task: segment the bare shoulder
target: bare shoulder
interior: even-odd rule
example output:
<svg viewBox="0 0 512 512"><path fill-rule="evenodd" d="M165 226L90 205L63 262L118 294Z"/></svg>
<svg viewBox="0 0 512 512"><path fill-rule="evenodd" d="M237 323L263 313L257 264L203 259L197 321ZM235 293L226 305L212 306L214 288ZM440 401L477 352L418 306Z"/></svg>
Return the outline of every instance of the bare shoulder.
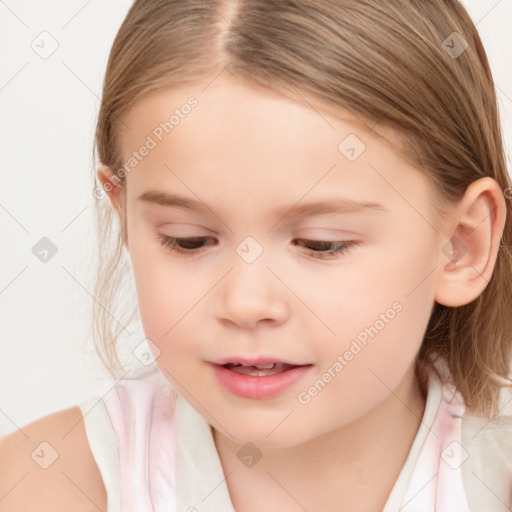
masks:
<svg viewBox="0 0 512 512"><path fill-rule="evenodd" d="M60 512L72 510L78 512L106 511L107 505L106 492L101 475L90 448L80 407L72 407L43 417L0 439L0 512L47 512Z"/></svg>

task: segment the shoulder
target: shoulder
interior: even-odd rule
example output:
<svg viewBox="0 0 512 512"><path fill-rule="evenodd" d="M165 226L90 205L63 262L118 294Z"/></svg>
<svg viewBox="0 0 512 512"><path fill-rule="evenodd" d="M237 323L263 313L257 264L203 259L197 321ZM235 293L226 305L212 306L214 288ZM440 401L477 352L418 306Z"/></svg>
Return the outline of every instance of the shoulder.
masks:
<svg viewBox="0 0 512 512"><path fill-rule="evenodd" d="M463 432L468 440L479 442L485 439L487 442L492 441L504 443L504 448L508 448L512 449L512 416L504 415L490 419L470 412L463 416Z"/></svg>
<svg viewBox="0 0 512 512"><path fill-rule="evenodd" d="M77 406L47 415L0 439L0 512L18 512L32 510L57 512L71 510L75 512L85 512L106 510L107 502L106 492L99 469L92 454L87 437L81 409Z"/></svg>
<svg viewBox="0 0 512 512"><path fill-rule="evenodd" d="M512 416L501 416L491 419L476 415L470 414L463 416L462 427L462 472L467 488L468 497L476 504L472 510L510 510L512 503ZM506 504L507 508L503 508L503 504Z"/></svg>

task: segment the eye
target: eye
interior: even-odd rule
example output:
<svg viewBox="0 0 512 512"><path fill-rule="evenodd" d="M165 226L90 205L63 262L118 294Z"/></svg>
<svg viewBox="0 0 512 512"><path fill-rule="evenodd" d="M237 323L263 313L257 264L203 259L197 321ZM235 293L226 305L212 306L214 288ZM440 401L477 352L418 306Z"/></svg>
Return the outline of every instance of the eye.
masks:
<svg viewBox="0 0 512 512"><path fill-rule="evenodd" d="M304 246L310 250L313 257L323 259L331 258L348 253L354 245L360 244L354 240L328 241L297 239L298 243L294 244ZM192 255L205 246L204 242L212 238L207 236L201 237L194 237L178 238L160 234L157 238L163 246L176 253L186 255Z"/></svg>
<svg viewBox="0 0 512 512"><path fill-rule="evenodd" d="M171 251L181 254L190 254L196 251L203 246L202 243L212 237L194 237L178 238L165 235L161 234L158 238L161 244L166 247Z"/></svg>
<svg viewBox="0 0 512 512"><path fill-rule="evenodd" d="M312 250L313 257L324 259L330 258L349 253L353 246L358 245L360 242L353 240L326 241L298 239L298 242Z"/></svg>

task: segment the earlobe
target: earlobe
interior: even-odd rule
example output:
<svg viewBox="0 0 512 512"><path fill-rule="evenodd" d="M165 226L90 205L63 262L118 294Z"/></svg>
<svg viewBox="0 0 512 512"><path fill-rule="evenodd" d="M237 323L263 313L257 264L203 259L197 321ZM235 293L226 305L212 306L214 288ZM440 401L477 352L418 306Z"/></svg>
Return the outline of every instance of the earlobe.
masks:
<svg viewBox="0 0 512 512"><path fill-rule="evenodd" d="M456 222L455 227L451 231L449 240L442 246L440 258L442 269L438 278L435 300L440 304L450 307L458 307L468 304L482 294L490 280L495 266L506 217L506 202L499 184L493 178L485 177L473 182L468 188L464 196L455 210Z"/></svg>

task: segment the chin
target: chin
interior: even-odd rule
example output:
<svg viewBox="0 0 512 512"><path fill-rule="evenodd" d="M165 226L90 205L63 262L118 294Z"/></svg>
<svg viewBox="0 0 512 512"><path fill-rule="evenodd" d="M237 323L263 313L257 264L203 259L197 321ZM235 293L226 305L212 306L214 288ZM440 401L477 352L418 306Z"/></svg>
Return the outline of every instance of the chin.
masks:
<svg viewBox="0 0 512 512"><path fill-rule="evenodd" d="M282 420L286 415L281 413L279 418L276 422L274 415L270 418L263 421L261 419L257 422L247 419L241 418L239 421L233 414L227 419L221 419L218 415L217 417L225 427L225 429L213 421L210 423L214 429L218 431L221 435L242 446L247 443L251 443L261 449L284 448L296 446L307 442L316 437L315 433L311 428L311 426L303 423L299 425L296 424L297 419L291 420L292 413L289 419Z"/></svg>

